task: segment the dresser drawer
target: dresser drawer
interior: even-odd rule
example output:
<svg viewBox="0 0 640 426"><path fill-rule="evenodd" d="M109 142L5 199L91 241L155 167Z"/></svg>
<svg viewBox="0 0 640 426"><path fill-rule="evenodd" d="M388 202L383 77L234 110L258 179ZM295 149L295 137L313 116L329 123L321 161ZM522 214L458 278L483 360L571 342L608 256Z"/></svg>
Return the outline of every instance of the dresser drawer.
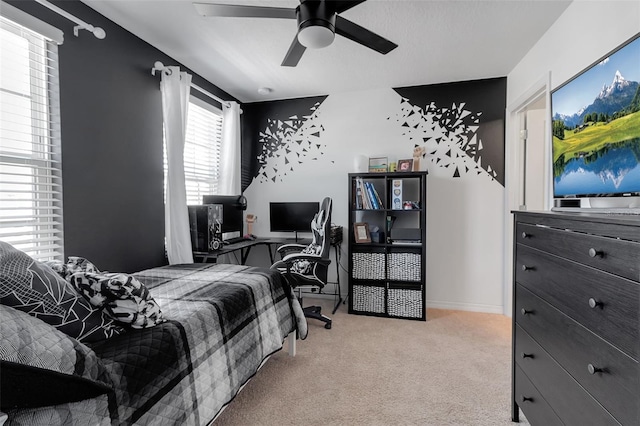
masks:
<svg viewBox="0 0 640 426"><path fill-rule="evenodd" d="M515 269L516 281L535 294L637 360L640 342L640 337L638 332L640 301L640 285L634 282L525 246L518 244Z"/></svg>
<svg viewBox="0 0 640 426"><path fill-rule="evenodd" d="M545 350L619 421L625 425L635 425L640 424L638 416L640 389L638 371L638 362L611 345L519 285L516 285L516 308L515 315L516 323L542 346ZM524 360L529 354L521 350L516 342L515 357Z"/></svg>
<svg viewBox="0 0 640 426"><path fill-rule="evenodd" d="M516 365L515 370L515 388L514 393L515 401L522 410L528 421L532 425L554 426L563 424L548 404L529 380L520 367Z"/></svg>
<svg viewBox="0 0 640 426"><path fill-rule="evenodd" d="M516 357L516 363L521 369L538 391L542 394L553 410L565 424L586 426L590 425L597 426L616 425L620 424L592 397L523 330L520 326L516 324L516 345L515 350L517 354L522 353L529 355L525 358Z"/></svg>
<svg viewBox="0 0 640 426"><path fill-rule="evenodd" d="M518 223L516 227L516 241L521 244L536 248L566 258L636 281L640 281L640 243L578 233L527 224Z"/></svg>

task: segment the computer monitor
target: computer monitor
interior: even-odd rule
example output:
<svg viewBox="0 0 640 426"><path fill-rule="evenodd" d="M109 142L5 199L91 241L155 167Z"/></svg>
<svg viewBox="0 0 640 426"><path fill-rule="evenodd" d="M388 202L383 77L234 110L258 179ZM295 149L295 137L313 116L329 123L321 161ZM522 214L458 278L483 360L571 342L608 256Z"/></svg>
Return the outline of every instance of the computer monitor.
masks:
<svg viewBox="0 0 640 426"><path fill-rule="evenodd" d="M319 210L319 202L270 202L270 232L293 232L297 235L298 232L311 232L311 222Z"/></svg>
<svg viewBox="0 0 640 426"><path fill-rule="evenodd" d="M241 236L243 232L243 211L246 210L246 198L241 195L203 195L203 204L221 204L223 207L221 233L226 234L234 232L239 232Z"/></svg>

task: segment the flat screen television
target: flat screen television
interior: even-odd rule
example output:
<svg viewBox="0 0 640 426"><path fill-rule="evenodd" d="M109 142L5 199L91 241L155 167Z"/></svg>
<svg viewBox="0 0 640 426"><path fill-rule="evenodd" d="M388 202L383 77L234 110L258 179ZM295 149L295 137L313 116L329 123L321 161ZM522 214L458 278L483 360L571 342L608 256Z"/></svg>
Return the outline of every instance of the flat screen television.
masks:
<svg viewBox="0 0 640 426"><path fill-rule="evenodd" d="M296 240L298 232L311 232L311 223L319 209L319 202L270 202L270 232L292 232L296 233Z"/></svg>
<svg viewBox="0 0 640 426"><path fill-rule="evenodd" d="M241 236L243 232L243 212L247 206L245 197L241 195L203 195L203 204L220 204L223 206L221 231L223 234L223 238L227 238L224 234L239 232L237 236Z"/></svg>
<svg viewBox="0 0 640 426"><path fill-rule="evenodd" d="M563 204L561 200L572 198L580 201L574 205L584 208L593 207L599 208L640 207L640 32L632 38L551 92L553 176L553 193L556 205Z"/></svg>

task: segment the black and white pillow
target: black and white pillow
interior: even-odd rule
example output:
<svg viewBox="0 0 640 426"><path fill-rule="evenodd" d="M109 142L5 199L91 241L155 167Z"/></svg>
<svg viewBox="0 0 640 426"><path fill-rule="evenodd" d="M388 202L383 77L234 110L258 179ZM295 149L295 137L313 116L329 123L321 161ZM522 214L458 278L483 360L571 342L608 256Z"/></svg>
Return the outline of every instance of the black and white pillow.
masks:
<svg viewBox="0 0 640 426"><path fill-rule="evenodd" d="M97 355L88 347L35 317L11 307L0 305L0 365L2 372L0 405L2 409L27 408L53 405L87 399L106 393L113 387L107 371Z"/></svg>
<svg viewBox="0 0 640 426"><path fill-rule="evenodd" d="M96 266L85 258L76 256L69 256L67 263L57 260L52 260L42 262L50 267L63 278L68 281L71 275L77 272L100 273Z"/></svg>
<svg viewBox="0 0 640 426"><path fill-rule="evenodd" d="M128 325L134 328L144 328L151 327L165 321L163 317L159 306L151 296L146 286L134 277L123 273L107 273L85 272L80 271L72 274L69 279L73 286L86 297L93 306L104 309L111 318L120 323Z"/></svg>
<svg viewBox="0 0 640 426"><path fill-rule="evenodd" d="M125 330L121 327L99 309L95 308L79 294L71 284L65 280L49 266L33 259L28 255L5 242L0 241L0 303L25 312L51 325L66 334L82 342L95 342L109 338Z"/></svg>

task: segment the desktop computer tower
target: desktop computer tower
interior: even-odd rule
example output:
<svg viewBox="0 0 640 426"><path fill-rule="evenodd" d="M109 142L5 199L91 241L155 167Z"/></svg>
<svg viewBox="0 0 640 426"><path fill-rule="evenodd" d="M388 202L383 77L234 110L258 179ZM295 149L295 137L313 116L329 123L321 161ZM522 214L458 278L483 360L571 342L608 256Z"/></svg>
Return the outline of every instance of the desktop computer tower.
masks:
<svg viewBox="0 0 640 426"><path fill-rule="evenodd" d="M188 206L189 225L192 247L192 251L203 252L215 251L221 249L223 245L221 227L223 215L223 206L220 204L206 204L204 205L192 205Z"/></svg>

